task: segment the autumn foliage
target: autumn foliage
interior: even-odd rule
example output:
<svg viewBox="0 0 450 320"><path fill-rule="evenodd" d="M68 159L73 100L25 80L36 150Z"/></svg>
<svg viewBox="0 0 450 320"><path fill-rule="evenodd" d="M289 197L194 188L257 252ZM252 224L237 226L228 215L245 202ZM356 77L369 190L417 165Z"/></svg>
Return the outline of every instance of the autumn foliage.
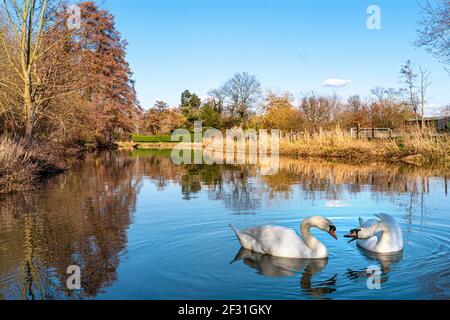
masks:
<svg viewBox="0 0 450 320"><path fill-rule="evenodd" d="M66 22L70 17L66 5L62 2L56 6L47 8L45 15L49 17L47 23L43 25L41 30L33 30L29 36L30 42L35 42L33 47L21 47L14 34L14 29L18 29L14 22L3 18L0 32L5 49L0 51L1 84L0 89L0 131L9 135L24 136L29 140L35 138L68 145L89 141L95 141L101 145L109 144L116 138L133 131L133 121L140 112L129 66L126 60L126 44L116 29L113 16L105 10L99 9L94 2L83 2L79 4L81 16L78 25L72 27ZM26 80L20 71L22 54L30 51L33 58Z"/></svg>

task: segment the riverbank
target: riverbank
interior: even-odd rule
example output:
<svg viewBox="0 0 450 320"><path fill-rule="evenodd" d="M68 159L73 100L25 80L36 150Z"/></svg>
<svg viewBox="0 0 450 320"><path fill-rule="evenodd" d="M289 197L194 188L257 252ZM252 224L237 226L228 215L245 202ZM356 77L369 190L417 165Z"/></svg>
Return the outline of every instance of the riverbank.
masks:
<svg viewBox="0 0 450 320"><path fill-rule="evenodd" d="M399 138L373 139L354 139L347 132L337 129L332 131L303 134L281 138L279 148L280 155L302 158L335 159L341 161L356 163L370 163L376 161L409 163L418 166L442 166L450 168L450 135L437 135L430 132L421 133L417 132L406 134ZM7 193L30 190L38 186L42 177L61 172L67 169L79 156L83 150L75 148L66 148L49 143L41 142L26 143L22 140L16 140L5 137L0 137L0 193ZM125 142L116 142L117 147L124 150L143 149L173 149L178 143L168 142ZM192 143L185 147L195 149L202 148L202 144Z"/></svg>
<svg viewBox="0 0 450 320"><path fill-rule="evenodd" d="M0 139L0 194L17 192L31 190L38 186L41 179L48 176L60 173L69 168L71 164L79 158L81 150L76 148L67 148L49 143L35 141L27 142L23 139L14 139L3 135Z"/></svg>
<svg viewBox="0 0 450 320"><path fill-rule="evenodd" d="M314 133L305 133L292 136L285 136L280 139L279 150L280 155L306 158L311 157L340 160L354 162L371 162L375 161L398 162L405 162L417 165L450 165L450 135L438 135L430 131L421 132L417 130L405 133L401 137L377 139L356 139L346 132L337 128L331 131L321 131ZM118 142L119 149L172 149L178 143L164 142ZM199 148L199 144L187 144L188 147Z"/></svg>
<svg viewBox="0 0 450 320"><path fill-rule="evenodd" d="M438 136L431 132L426 132L422 133L418 131L406 133L397 138L375 139L356 139L352 137L346 132L337 129L333 131L299 135L292 139L288 138L281 139L280 144L280 154L307 157L333 158L361 162L379 161L398 162L406 162L418 165L428 164L446 164L450 165L450 135L442 135Z"/></svg>

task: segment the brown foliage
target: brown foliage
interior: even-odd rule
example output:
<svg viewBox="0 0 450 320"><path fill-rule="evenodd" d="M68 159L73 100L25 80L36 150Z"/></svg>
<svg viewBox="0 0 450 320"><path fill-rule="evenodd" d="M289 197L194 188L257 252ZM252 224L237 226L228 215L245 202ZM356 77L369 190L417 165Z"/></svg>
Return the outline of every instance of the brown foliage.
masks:
<svg viewBox="0 0 450 320"><path fill-rule="evenodd" d="M14 141L4 136L0 138L0 193L6 193L30 189L35 184L37 169L37 165L32 160L30 152L28 152L23 143Z"/></svg>
<svg viewBox="0 0 450 320"><path fill-rule="evenodd" d="M40 175L62 171L66 167L62 159L62 150L56 146L46 143L36 141L32 142L21 139L15 140L3 135L0 139L0 193L5 193L28 190L34 186Z"/></svg>
<svg viewBox="0 0 450 320"><path fill-rule="evenodd" d="M312 131L316 131L322 128L328 128L336 124L335 121L338 114L339 113L340 103L337 96L321 96L316 94L313 92L310 94L304 96L301 100L299 107L301 113L305 120L305 129Z"/></svg>
<svg viewBox="0 0 450 320"><path fill-rule="evenodd" d="M266 99L265 114L261 116L259 121L261 126L265 128L276 128L282 130L294 130L299 129L303 122L302 116L298 110L294 107L292 103L292 99L288 93L278 96L273 93L269 93Z"/></svg>
<svg viewBox="0 0 450 320"><path fill-rule="evenodd" d="M105 10L101 10L92 2L85 2L80 4L81 14L81 27L76 30L70 42L71 51L74 59L78 62L80 74L82 74L79 94L86 105L86 109L95 114L94 129L96 138L103 141L110 141L122 133L133 131L133 121L139 111L133 80L131 80L132 74L125 57L127 43L121 39L120 33L116 30L113 16Z"/></svg>
<svg viewBox="0 0 450 320"><path fill-rule="evenodd" d="M170 134L174 130L183 127L186 123L186 117L177 109L170 108L163 110L159 110L156 108L152 108L143 114L144 130L147 132L145 133L158 135Z"/></svg>
<svg viewBox="0 0 450 320"><path fill-rule="evenodd" d="M67 13L65 2L59 0L55 6L45 8L46 22L40 30L33 30L28 36L34 43L24 49L14 36L12 21L3 21L0 25L0 38L2 45L0 52L0 130L11 135L27 135L27 139L36 138L40 140L50 140L60 143L74 143L97 139L109 143L120 134L133 131L133 121L140 112L137 101L131 72L125 57L126 45L115 28L113 16L105 10L101 10L92 2L84 2L79 4L81 11L81 24L79 28L69 29L67 22ZM25 75L20 72L21 54L24 50L32 57ZM39 10L33 13L37 20ZM24 88L24 79L29 79Z"/></svg>

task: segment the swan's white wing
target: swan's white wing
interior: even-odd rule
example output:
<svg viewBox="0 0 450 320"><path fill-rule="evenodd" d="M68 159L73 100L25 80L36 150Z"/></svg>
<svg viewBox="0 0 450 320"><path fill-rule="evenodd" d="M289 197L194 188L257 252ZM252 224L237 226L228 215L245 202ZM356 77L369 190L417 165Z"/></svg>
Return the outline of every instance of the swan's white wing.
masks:
<svg viewBox="0 0 450 320"><path fill-rule="evenodd" d="M358 218L360 226L364 226L363 225L365 222L363 218L360 217Z"/></svg>
<svg viewBox="0 0 450 320"><path fill-rule="evenodd" d="M376 224L379 224L380 222L379 220L375 219L369 219L365 221L360 226L364 228L369 228Z"/></svg>
<svg viewBox="0 0 450 320"><path fill-rule="evenodd" d="M383 241L380 242L378 246L378 252L394 252L399 251L403 249L403 237L400 225L397 222L393 217L387 214L383 213L373 214L381 220L380 223L387 227L388 231L387 233L383 235Z"/></svg>
<svg viewBox="0 0 450 320"><path fill-rule="evenodd" d="M391 216L385 213L378 213L373 215L378 218L382 221L388 224L396 225L397 223L395 219Z"/></svg>
<svg viewBox="0 0 450 320"><path fill-rule="evenodd" d="M378 213L380 214L374 214L375 216L379 218L384 225L388 227L389 231L390 234L393 239L393 241L398 243L402 242L402 232L400 226L395 219L391 216L387 214L383 213Z"/></svg>
<svg viewBox="0 0 450 320"><path fill-rule="evenodd" d="M370 251L376 250L375 249L378 242L378 238L377 236L373 236L369 238L364 240L357 240L357 242L358 246Z"/></svg>
<svg viewBox="0 0 450 320"><path fill-rule="evenodd" d="M358 246L371 251L375 250L377 244L379 240L379 238L377 234L375 234L375 235L369 238L365 239L358 239L357 242ZM369 219L365 221L364 220L362 224L361 225L362 228L371 229L375 226L379 225L380 221L377 219Z"/></svg>
<svg viewBox="0 0 450 320"><path fill-rule="evenodd" d="M266 253L270 255L282 257L299 258L303 257L306 258L310 256L310 250L294 230L288 228L277 226L272 226L268 225L244 230L244 233L252 237L256 242L252 243L253 248L250 249L256 252Z"/></svg>

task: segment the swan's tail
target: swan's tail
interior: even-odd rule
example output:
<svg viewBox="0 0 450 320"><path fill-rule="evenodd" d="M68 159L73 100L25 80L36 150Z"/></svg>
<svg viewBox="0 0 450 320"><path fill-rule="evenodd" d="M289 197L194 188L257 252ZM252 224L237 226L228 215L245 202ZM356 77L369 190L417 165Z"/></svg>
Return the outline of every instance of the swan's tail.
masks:
<svg viewBox="0 0 450 320"><path fill-rule="evenodd" d="M240 230L236 228L233 224L230 223L229 225L236 234L238 236L239 236Z"/></svg>
<svg viewBox="0 0 450 320"><path fill-rule="evenodd" d="M229 225L235 233L238 240L241 246L241 247L245 247L245 240L244 242L245 235L244 233L233 225L231 224L229 224Z"/></svg>

